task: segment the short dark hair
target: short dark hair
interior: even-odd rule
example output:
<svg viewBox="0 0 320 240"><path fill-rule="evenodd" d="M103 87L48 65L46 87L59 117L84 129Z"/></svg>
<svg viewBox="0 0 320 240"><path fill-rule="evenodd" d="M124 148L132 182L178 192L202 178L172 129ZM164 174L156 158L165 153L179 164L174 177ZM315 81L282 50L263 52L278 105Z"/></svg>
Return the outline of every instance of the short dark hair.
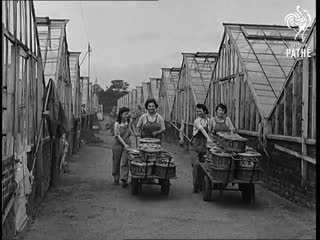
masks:
<svg viewBox="0 0 320 240"><path fill-rule="evenodd" d="M122 109L121 107L118 113L117 120L118 123L121 123L122 118L122 114L125 112L129 112L130 110L130 109L126 107L122 107ZM128 120L128 124L130 120L130 119L129 117Z"/></svg>
<svg viewBox="0 0 320 240"><path fill-rule="evenodd" d="M216 113L218 109L221 108L224 112L226 115L227 111L227 106L225 104L221 103L217 105L215 109L215 111Z"/></svg>
<svg viewBox="0 0 320 240"><path fill-rule="evenodd" d="M208 114L209 112L205 104L200 104L199 102L196 106L196 108L201 109L203 110L205 114Z"/></svg>
<svg viewBox="0 0 320 240"><path fill-rule="evenodd" d="M147 99L147 101L145 103L145 109L148 109L148 104L150 103L154 103L155 107L158 108L158 105L155 99L153 98L151 99Z"/></svg>

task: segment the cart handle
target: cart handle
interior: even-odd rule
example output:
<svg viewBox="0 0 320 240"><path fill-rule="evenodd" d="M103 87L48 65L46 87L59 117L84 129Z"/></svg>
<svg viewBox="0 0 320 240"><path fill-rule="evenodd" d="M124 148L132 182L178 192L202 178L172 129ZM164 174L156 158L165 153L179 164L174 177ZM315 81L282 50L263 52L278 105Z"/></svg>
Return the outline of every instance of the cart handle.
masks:
<svg viewBox="0 0 320 240"><path fill-rule="evenodd" d="M146 162L145 175L145 180L147 178L148 164L148 162L149 154L146 154Z"/></svg>
<svg viewBox="0 0 320 240"><path fill-rule="evenodd" d="M172 157L170 157L168 163L166 171L165 177L167 180L167 176L168 174L169 168L171 161Z"/></svg>
<svg viewBox="0 0 320 240"><path fill-rule="evenodd" d="M253 177L256 165L256 162L254 162L253 170L252 171L251 175L250 184L252 184Z"/></svg>

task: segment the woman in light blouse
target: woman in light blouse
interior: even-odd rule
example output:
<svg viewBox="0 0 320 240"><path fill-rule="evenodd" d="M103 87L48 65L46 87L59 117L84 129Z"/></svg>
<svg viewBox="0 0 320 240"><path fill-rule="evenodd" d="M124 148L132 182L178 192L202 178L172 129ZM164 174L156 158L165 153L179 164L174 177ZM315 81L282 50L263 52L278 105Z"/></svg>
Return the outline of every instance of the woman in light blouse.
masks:
<svg viewBox="0 0 320 240"><path fill-rule="evenodd" d="M119 184L119 180L121 176L122 186L127 188L128 184L129 166L128 161L128 156L127 149L131 146L131 142L130 138L132 130L132 123L129 117L129 108L123 107L119 111L116 121L114 125L114 133L115 137L114 142L112 147L113 159L113 164L112 173L114 180L114 184Z"/></svg>
<svg viewBox="0 0 320 240"><path fill-rule="evenodd" d="M206 147L206 143L208 142L212 142L208 134L209 120L211 120L207 117L208 111L207 107L203 104L197 104L196 107L197 113L197 117L194 122L192 138L191 143L192 148L198 153L198 159L194 158L192 158L192 160L191 164L193 169L192 174L193 172L193 192L197 194L202 187L201 184L202 184L203 174L200 167L199 163L204 161L204 154L205 156L207 150Z"/></svg>

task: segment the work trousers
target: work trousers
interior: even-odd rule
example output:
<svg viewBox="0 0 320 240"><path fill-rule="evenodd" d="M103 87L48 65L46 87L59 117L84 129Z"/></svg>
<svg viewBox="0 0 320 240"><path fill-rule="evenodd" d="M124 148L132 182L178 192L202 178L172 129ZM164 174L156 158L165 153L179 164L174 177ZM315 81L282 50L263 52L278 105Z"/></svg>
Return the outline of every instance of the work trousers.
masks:
<svg viewBox="0 0 320 240"><path fill-rule="evenodd" d="M192 164L193 184L194 188L197 189L201 188L203 183L204 173L199 163L202 162L200 163L204 162L204 157L205 153L198 153L198 157L193 157L192 159L191 166Z"/></svg>
<svg viewBox="0 0 320 240"><path fill-rule="evenodd" d="M113 164L112 175L114 178L115 179L119 179L121 176L121 180L128 180L129 171L128 154L127 152L122 145L115 143L112 148L113 156Z"/></svg>

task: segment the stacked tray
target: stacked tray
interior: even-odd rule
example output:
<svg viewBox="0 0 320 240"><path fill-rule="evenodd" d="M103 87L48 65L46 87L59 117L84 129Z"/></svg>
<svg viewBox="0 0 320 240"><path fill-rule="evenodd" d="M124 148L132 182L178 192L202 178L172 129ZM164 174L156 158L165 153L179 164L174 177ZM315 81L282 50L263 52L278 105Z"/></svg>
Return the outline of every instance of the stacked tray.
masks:
<svg viewBox="0 0 320 240"><path fill-rule="evenodd" d="M161 143L162 142L158 139L154 138L142 138L139 140L139 144L155 144L160 145Z"/></svg>
<svg viewBox="0 0 320 240"><path fill-rule="evenodd" d="M160 160L154 163L154 173L156 176L163 177L175 177L176 175L176 165L175 165L173 160L166 160L162 159L164 160Z"/></svg>
<svg viewBox="0 0 320 240"><path fill-rule="evenodd" d="M215 150L211 149L210 152L210 160L207 160L207 162L210 161L213 173L212 175L215 180L228 181L233 180L234 170L235 167L234 164L231 153L229 153L224 150Z"/></svg>
<svg viewBox="0 0 320 240"><path fill-rule="evenodd" d="M237 152L235 153L245 152L247 139L242 137L237 134L233 134L226 132L218 132L216 136L215 135L216 139L222 147L226 150L230 152Z"/></svg>
<svg viewBox="0 0 320 240"><path fill-rule="evenodd" d="M239 153L234 157L233 158L235 162L236 167L235 172L235 179L240 180L247 181L251 181L251 180L255 181L259 180L260 176L260 161L261 155L257 151L253 150L250 149L243 153Z"/></svg>
<svg viewBox="0 0 320 240"><path fill-rule="evenodd" d="M129 161L141 160L141 155L139 150L133 149L129 149L127 150L128 152L128 157Z"/></svg>
<svg viewBox="0 0 320 240"><path fill-rule="evenodd" d="M148 164L148 168L146 163L141 161L131 161L130 164L130 170L131 174L138 176L145 176L145 175L149 176L153 174L153 163ZM147 175L146 173L147 170Z"/></svg>

